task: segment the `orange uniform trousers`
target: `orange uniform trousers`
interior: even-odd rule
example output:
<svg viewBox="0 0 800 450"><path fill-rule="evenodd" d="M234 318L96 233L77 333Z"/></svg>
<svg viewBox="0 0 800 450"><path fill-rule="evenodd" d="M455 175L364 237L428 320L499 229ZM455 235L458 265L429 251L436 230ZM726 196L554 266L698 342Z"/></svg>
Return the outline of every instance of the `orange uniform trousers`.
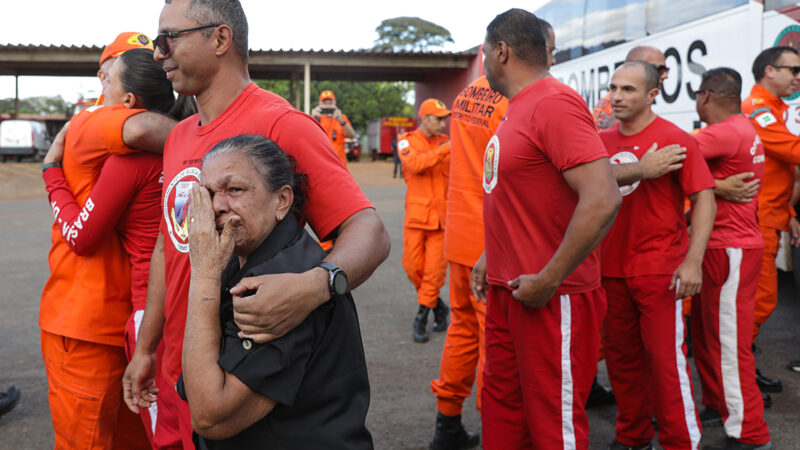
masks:
<svg viewBox="0 0 800 450"><path fill-rule="evenodd" d="M473 297L470 287L470 277L472 268L450 261L450 295L451 323L448 329L441 359L439 379L431 381L431 390L436 395L438 412L450 416L461 415L463 402L471 393L472 387L477 377L477 406L480 410L480 394L482 386L482 375L485 358L485 320L486 306Z"/></svg>
<svg viewBox="0 0 800 450"><path fill-rule="evenodd" d="M404 227L402 264L409 279L415 287L418 295L417 302L421 305L431 308L435 307L440 290L446 280L446 261L444 257L444 230L426 230Z"/></svg>
<svg viewBox="0 0 800 450"><path fill-rule="evenodd" d="M760 226L764 242L764 249L761 270L756 294L753 335L752 338L754 342L758 335L761 325L766 322L771 315L777 304L778 294L778 289L776 259L778 251L781 230L765 226Z"/></svg>
<svg viewBox="0 0 800 450"><path fill-rule="evenodd" d="M41 331L41 345L48 381L48 396L55 435L55 449L149 449L150 445L140 417L129 410L123 400L122 377L127 364L124 348L80 340Z"/></svg>

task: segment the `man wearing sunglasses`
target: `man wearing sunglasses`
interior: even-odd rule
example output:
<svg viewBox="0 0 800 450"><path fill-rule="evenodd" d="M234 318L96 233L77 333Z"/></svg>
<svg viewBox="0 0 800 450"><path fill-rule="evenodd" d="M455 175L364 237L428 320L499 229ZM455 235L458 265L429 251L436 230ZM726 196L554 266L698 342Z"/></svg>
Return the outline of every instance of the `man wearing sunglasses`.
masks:
<svg viewBox="0 0 800 450"><path fill-rule="evenodd" d="M167 0L159 19L159 30L154 57L162 66L177 93L197 98L199 113L178 124L169 137L164 153L164 219L152 261L147 303L139 334L139 343L125 374L125 382L133 386L126 403L147 407L149 403L142 395L146 381L155 376L155 353L163 331L164 353L162 367L158 368L169 382L175 383L181 372L182 349L187 310L190 270L186 226L192 219L179 213L189 202L188 193L193 183L199 181L202 158L218 141L240 134L262 135L271 139L296 160L296 171L305 174L308 180L307 200L301 212L317 236L324 240L335 239L335 245L325 261L337 266L329 269L319 266L300 274L276 274L244 279L230 290L237 324L248 345L263 343L279 338L302 322L310 312L327 301L338 288L333 275L342 271L346 274L350 290L363 283L388 255L390 242L383 224L371 204L337 157L322 127L309 116L297 111L281 97L257 87L250 79L248 71L248 28L246 16L238 0L209 0L202 2L186 0ZM192 430L188 404L182 403L176 413L185 447L192 448ZM158 395L177 396L174 391L165 388Z"/></svg>
<svg viewBox="0 0 800 450"><path fill-rule="evenodd" d="M752 71L756 82L749 95L742 103L742 112L748 116L763 143L766 155L764 179L758 201L758 216L765 247L756 297L753 337L754 343L761 325L769 318L776 305L778 297L777 270L775 260L778 250L781 231L790 232L790 243L795 246L800 245L800 227L790 203L795 175L794 166L800 163L800 139L787 129L784 116L789 107L781 98L792 95L800 86L800 57L795 49L790 47L774 47L762 51L753 62ZM762 391L779 392L783 389L780 380L768 378L757 371L757 380Z"/></svg>

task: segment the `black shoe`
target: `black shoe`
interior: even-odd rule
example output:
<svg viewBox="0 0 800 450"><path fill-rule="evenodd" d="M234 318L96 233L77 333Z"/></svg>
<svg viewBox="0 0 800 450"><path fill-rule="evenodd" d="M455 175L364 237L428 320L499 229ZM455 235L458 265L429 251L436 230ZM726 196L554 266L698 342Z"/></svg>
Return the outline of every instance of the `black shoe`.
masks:
<svg viewBox="0 0 800 450"><path fill-rule="evenodd" d="M756 380L759 387L761 391L766 392L776 392L774 393L782 392L782 382L778 379L770 378L762 374L759 369L756 369Z"/></svg>
<svg viewBox="0 0 800 450"><path fill-rule="evenodd" d="M619 442L615 440L608 446L608 450L653 450L652 443L648 443L640 446L628 446Z"/></svg>
<svg viewBox="0 0 800 450"><path fill-rule="evenodd" d="M703 447L703 450L772 450L776 447L770 441L764 444L746 444L727 437L726 440L717 445L707 445Z"/></svg>
<svg viewBox="0 0 800 450"><path fill-rule="evenodd" d="M771 408L773 403L770 395L764 392L761 392L762 399L764 404L764 408Z"/></svg>
<svg viewBox="0 0 800 450"><path fill-rule="evenodd" d="M429 336L427 330L426 331L428 314L430 310L430 308L420 305L413 324L413 338L414 342L423 343L427 342L429 340Z"/></svg>
<svg viewBox="0 0 800 450"><path fill-rule="evenodd" d="M453 416L447 416L441 413L437 413L435 433L433 439L429 445L429 450L458 450L474 448L480 444L480 434L466 431L461 421L461 415Z"/></svg>
<svg viewBox="0 0 800 450"><path fill-rule="evenodd" d="M597 382L597 378L595 376L591 390L586 403L585 408L589 408L606 405L615 404L616 401L612 390L601 385Z"/></svg>
<svg viewBox="0 0 800 450"><path fill-rule="evenodd" d="M793 371L796 372L800 373L800 360L797 360L790 362L787 366L788 369Z"/></svg>
<svg viewBox="0 0 800 450"><path fill-rule="evenodd" d="M722 420L720 412L706 407L699 414L700 421L703 427L717 427L723 425L723 420Z"/></svg>
<svg viewBox="0 0 800 450"><path fill-rule="evenodd" d="M433 308L434 318L433 326L433 330L437 332L445 331L448 327L449 323L449 313L450 311L448 306L440 296L437 300L436 306Z"/></svg>
<svg viewBox="0 0 800 450"><path fill-rule="evenodd" d="M18 403L21 397L21 391L15 386L11 386L8 390L4 392L0 392L0 416L1 416L11 411Z"/></svg>

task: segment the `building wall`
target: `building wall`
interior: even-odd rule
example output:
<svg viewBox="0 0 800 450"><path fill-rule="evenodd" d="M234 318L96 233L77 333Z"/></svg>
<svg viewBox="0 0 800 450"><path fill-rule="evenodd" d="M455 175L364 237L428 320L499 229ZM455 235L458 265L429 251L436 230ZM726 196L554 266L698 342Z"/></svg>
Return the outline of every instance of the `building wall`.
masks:
<svg viewBox="0 0 800 450"><path fill-rule="evenodd" d="M467 69L456 71L451 71L433 76L427 76L424 80L415 83L415 92L416 98L414 110L415 117L418 117L419 108L422 102L427 99L432 97L443 101L450 109L457 95L468 85L483 74L482 53L479 48L477 56L472 59ZM449 120L445 132L449 135Z"/></svg>

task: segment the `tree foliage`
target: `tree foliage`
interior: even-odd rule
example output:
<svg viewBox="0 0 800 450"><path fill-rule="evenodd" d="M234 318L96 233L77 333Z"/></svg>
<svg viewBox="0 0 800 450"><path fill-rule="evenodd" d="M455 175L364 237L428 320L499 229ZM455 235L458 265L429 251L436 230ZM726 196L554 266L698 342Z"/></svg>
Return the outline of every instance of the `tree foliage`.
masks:
<svg viewBox="0 0 800 450"><path fill-rule="evenodd" d="M445 28L417 17L398 17L383 20L376 30L379 36L375 41L374 49L400 51L427 51L441 48L447 42L454 42L449 31Z"/></svg>
<svg viewBox="0 0 800 450"><path fill-rule="evenodd" d="M337 105L348 118L356 130L363 134L370 119L383 117L398 116L412 117L413 113L413 105L407 103L405 99L414 84L403 82L361 82L339 81L311 81L311 108L317 105L320 93L324 90L332 90L336 97ZM255 82L261 87L271 91L287 99L290 103L294 103L293 95L290 91L290 84L288 80L260 80Z"/></svg>
<svg viewBox="0 0 800 450"><path fill-rule="evenodd" d="M41 114L45 115L52 114L65 114L69 106L65 100L60 96L50 97L41 96L37 97L21 98L19 101L20 114ZM14 98L7 98L5 99L0 99L0 113L15 113L15 102Z"/></svg>

